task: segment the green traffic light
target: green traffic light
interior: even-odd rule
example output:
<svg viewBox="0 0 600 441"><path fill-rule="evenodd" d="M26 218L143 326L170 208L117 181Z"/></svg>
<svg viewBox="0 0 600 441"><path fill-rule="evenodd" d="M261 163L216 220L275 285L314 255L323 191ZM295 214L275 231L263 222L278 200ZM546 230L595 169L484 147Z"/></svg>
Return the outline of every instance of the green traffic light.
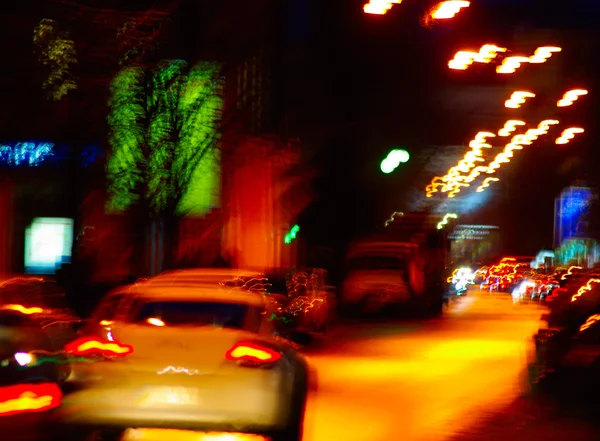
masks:
<svg viewBox="0 0 600 441"><path fill-rule="evenodd" d="M297 235L300 230L300 229L299 225L294 225L286 235L284 238L284 243L286 244L290 244L295 238L296 240Z"/></svg>
<svg viewBox="0 0 600 441"><path fill-rule="evenodd" d="M393 149L388 155L381 163L380 169L383 173L388 174L392 172L402 163L408 162L410 158L410 154L406 150L400 149Z"/></svg>

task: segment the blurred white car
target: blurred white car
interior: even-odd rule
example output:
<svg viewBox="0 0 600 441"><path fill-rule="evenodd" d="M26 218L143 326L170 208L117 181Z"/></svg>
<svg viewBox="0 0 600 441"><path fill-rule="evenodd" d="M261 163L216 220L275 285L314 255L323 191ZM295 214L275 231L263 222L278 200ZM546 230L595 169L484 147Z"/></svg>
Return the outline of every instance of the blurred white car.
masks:
<svg viewBox="0 0 600 441"><path fill-rule="evenodd" d="M179 284L198 283L212 284L222 286L231 289L243 289L260 293L267 293L269 285L267 275L255 271L240 269L200 268L173 270L166 271L146 281L149 283L155 284L162 283L175 283Z"/></svg>
<svg viewBox="0 0 600 441"><path fill-rule="evenodd" d="M120 301L109 326L94 326L97 335L83 336L65 347L74 359L72 380L80 382L79 387L65 398L58 414L61 422L81 429L81 434L99 433L106 439L128 433L161 429L176 429L239 435L236 439L262 439L298 441L302 438L305 405L311 377L306 360L285 341L273 337L273 324L265 313L266 301L265 296L247 291L201 284L164 284L140 283L129 287ZM253 438L244 438L245 434L255 434Z"/></svg>

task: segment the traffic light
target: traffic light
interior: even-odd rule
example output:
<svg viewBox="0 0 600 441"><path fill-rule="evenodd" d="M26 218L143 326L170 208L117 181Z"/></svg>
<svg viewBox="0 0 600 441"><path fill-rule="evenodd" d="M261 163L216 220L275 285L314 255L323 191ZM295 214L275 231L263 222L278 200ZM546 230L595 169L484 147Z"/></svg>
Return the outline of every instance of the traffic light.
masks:
<svg viewBox="0 0 600 441"><path fill-rule="evenodd" d="M381 163L380 169L383 173L388 174L394 171L401 163L405 163L409 161L410 157L409 153L405 150L401 149L393 149L388 155Z"/></svg>
<svg viewBox="0 0 600 441"><path fill-rule="evenodd" d="M295 238L296 240L297 235L300 230L300 229L299 225L294 225L286 235L284 238L284 243L286 244L290 244Z"/></svg>

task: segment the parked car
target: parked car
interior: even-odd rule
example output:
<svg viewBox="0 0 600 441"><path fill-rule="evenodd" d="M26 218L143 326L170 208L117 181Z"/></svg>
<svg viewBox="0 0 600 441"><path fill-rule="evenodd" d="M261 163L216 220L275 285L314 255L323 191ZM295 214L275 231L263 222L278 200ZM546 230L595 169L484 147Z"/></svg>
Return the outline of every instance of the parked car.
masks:
<svg viewBox="0 0 600 441"><path fill-rule="evenodd" d="M43 350L53 353L60 351L64 345L75 337L77 330L82 324L81 318L77 316L69 306L64 290L51 279L47 277L23 275L6 277L0 280L0 311L5 313L12 312L14 317L21 314L23 323L27 322L29 326L41 330L45 335L46 341ZM60 360L59 379L63 380L68 376L69 368L61 355L57 354L54 358Z"/></svg>

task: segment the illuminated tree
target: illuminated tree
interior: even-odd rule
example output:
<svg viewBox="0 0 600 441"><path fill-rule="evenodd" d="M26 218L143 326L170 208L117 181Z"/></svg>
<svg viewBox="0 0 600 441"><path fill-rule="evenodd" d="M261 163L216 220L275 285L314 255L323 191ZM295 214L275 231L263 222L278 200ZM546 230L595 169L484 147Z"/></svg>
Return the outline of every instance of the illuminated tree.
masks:
<svg viewBox="0 0 600 441"><path fill-rule="evenodd" d="M155 68L129 67L122 69L112 82L110 94L108 122L110 127L109 139L112 149L107 165L110 197L107 208L113 212L121 212L133 208L148 218L164 222L167 239L174 240L177 220L181 215L189 213L200 214L216 204L218 185L218 168L220 136L219 128L223 102L220 66L215 63L203 62L190 68L185 61L172 60L159 63Z"/></svg>
<svg viewBox="0 0 600 441"><path fill-rule="evenodd" d="M60 31L58 23L54 20L47 19L43 19L34 31L33 41L39 53L39 60L50 69L48 77L43 84L43 88L47 90L49 98L55 100L59 100L71 90L77 89L77 85L71 71L72 65L77 64L75 45L66 32Z"/></svg>
<svg viewBox="0 0 600 441"><path fill-rule="evenodd" d="M109 211L123 211L134 205L146 206L151 216L169 216L183 214L200 205L210 205L210 195L198 193L199 187L206 186L207 175L214 176L214 170L210 170L218 156L217 148L220 140L219 129L222 107L222 83L219 66L214 63L202 62L190 68L185 61L175 60L160 63L156 68L148 70L138 67L126 67L116 76L111 86L110 109L108 118L112 151L108 164L109 190L110 194Z"/></svg>

